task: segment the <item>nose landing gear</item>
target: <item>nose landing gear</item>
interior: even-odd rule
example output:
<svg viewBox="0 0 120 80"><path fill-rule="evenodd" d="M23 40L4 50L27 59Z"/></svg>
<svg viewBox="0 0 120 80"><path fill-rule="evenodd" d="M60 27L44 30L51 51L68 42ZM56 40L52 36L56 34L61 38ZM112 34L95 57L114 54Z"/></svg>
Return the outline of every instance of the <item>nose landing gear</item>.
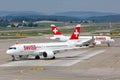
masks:
<svg viewBox="0 0 120 80"><path fill-rule="evenodd" d="M14 55L10 56L12 57L12 61L15 61L15 56Z"/></svg>

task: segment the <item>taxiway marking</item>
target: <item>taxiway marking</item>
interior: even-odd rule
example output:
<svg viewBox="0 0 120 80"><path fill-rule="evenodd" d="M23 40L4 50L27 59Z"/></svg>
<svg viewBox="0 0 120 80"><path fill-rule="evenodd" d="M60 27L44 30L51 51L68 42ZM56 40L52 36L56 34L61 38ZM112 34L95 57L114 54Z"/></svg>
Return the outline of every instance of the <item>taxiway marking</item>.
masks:
<svg viewBox="0 0 120 80"><path fill-rule="evenodd" d="M95 51L87 52L78 56L75 58L71 58L71 60L68 59L67 61L67 59L65 60L57 61L59 62L55 63L49 64L49 66L71 66L79 62L83 61L92 57L96 55L104 52L106 50L97 50Z"/></svg>

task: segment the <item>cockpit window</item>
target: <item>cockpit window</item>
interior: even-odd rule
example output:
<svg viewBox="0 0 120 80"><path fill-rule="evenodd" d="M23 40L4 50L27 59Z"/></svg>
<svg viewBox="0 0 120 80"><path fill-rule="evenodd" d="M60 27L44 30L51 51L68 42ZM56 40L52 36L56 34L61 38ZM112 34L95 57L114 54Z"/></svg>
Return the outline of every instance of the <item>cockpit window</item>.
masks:
<svg viewBox="0 0 120 80"><path fill-rule="evenodd" d="M16 47L10 47L9 50L12 49L14 49L15 51Z"/></svg>

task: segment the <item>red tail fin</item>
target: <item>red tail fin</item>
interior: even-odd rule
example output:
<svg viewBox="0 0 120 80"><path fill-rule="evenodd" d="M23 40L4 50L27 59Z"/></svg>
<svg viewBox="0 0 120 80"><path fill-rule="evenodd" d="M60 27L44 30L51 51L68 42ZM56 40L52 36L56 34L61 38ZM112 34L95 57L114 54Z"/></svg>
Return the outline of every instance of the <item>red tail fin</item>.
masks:
<svg viewBox="0 0 120 80"><path fill-rule="evenodd" d="M70 40L78 40L80 33L80 25L79 24L77 25L76 26L74 29L70 38Z"/></svg>
<svg viewBox="0 0 120 80"><path fill-rule="evenodd" d="M52 24L51 27L53 35L61 35L61 33L57 27L58 26L56 26Z"/></svg>

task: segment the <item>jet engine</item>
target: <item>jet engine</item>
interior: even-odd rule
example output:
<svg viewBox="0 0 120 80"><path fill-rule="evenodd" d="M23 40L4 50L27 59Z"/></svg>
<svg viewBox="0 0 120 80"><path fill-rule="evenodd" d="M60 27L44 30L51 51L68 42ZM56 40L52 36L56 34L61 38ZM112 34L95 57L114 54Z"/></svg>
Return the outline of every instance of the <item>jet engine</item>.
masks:
<svg viewBox="0 0 120 80"><path fill-rule="evenodd" d="M50 37L50 39L55 40L57 38L55 37Z"/></svg>
<svg viewBox="0 0 120 80"><path fill-rule="evenodd" d="M100 45L102 43L99 41L95 41L95 45Z"/></svg>
<svg viewBox="0 0 120 80"><path fill-rule="evenodd" d="M53 52L51 51L46 51L48 52L43 52L43 57L47 59L54 59L55 57Z"/></svg>

